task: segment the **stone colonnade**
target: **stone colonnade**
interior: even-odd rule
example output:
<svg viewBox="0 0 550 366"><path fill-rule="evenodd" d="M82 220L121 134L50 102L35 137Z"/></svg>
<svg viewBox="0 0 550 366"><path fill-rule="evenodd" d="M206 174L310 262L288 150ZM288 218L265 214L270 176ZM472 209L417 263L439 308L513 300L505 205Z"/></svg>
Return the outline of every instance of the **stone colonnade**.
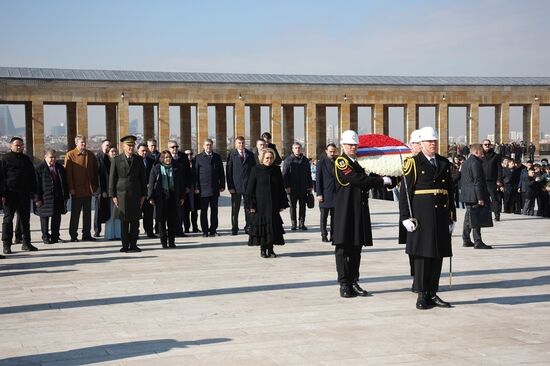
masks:
<svg viewBox="0 0 550 366"><path fill-rule="evenodd" d="M540 127L540 105L550 105L550 91L546 87L502 86L445 86L439 87L417 86L327 85L273 85L255 84L119 82L0 80L0 104L25 104L27 152L41 158L44 146L44 104L63 104L67 106L67 129L69 149L73 144L75 134L88 134L87 105L104 105L106 112L106 135L115 142L129 131L129 105L142 105L144 118L144 139L154 137L154 107L158 110L158 138L160 150L165 148L170 134L169 107L180 107L180 136L182 148L190 148L192 138L196 139L199 151L205 138L215 138L217 150L224 154L227 149L227 106L233 106L233 135L248 137L252 146L260 135L261 107L266 105L270 110L269 129L273 136L273 141L283 153L289 153L294 139L294 106L300 106L305 108L305 152L308 157L316 157L323 151L326 141L326 107L338 107L338 132L358 128L358 107L371 107L371 132L388 134L388 109L397 105L405 109L403 130L406 137L419 125L419 108L426 106L436 107L436 128L440 134L439 149L445 155L448 144L448 107L458 106L467 107L467 143L478 143L479 119L479 107L493 106L495 110L494 130L496 142L509 142L509 124L510 106L523 106L523 126L524 140L538 144ZM210 137L208 130L208 106L215 106L216 133ZM249 134L245 135L245 110L249 107L250 125ZM195 136L191 135L192 113L194 109L196 123Z"/></svg>

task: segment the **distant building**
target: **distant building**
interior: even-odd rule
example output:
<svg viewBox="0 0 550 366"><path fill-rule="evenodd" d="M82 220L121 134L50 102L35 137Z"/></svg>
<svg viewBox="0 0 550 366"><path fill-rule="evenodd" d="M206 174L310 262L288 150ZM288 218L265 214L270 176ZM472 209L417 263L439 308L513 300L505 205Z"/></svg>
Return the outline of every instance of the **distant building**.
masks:
<svg viewBox="0 0 550 366"><path fill-rule="evenodd" d="M134 119L130 121L129 126L129 130L128 130L130 134L137 134L138 132L138 120L136 119Z"/></svg>
<svg viewBox="0 0 550 366"><path fill-rule="evenodd" d="M66 129L64 125L63 124L59 124L61 125L51 127L51 135L54 136L65 136L66 134Z"/></svg>
<svg viewBox="0 0 550 366"><path fill-rule="evenodd" d="M12 136L17 134L17 130L14 125L13 119L8 105L0 105L0 135L7 136Z"/></svg>

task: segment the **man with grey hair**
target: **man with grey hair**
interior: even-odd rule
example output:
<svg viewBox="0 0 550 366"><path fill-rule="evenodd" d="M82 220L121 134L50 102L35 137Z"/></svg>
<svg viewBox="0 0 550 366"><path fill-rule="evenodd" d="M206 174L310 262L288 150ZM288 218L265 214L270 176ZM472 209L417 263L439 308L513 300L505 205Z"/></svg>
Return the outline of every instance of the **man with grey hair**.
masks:
<svg viewBox="0 0 550 366"><path fill-rule="evenodd" d="M75 148L67 153L65 160L65 166L68 186L71 197L71 213L69 231L71 242L78 242L77 233L78 226L81 210L83 213L82 241L97 241L91 235L91 197L98 188L99 183L98 176L98 166L96 157L92 152L86 149L86 138L82 135L75 136Z"/></svg>
<svg viewBox="0 0 550 366"><path fill-rule="evenodd" d="M311 192L313 187L313 182L311 176L310 162L302 151L302 145L298 142L294 142L292 146L293 153L284 160L283 169L283 177L285 189L290 199L291 230L297 230L297 222L296 207L299 202L299 213L298 217L300 230L307 230L305 224L306 202L307 194Z"/></svg>
<svg viewBox="0 0 550 366"><path fill-rule="evenodd" d="M157 162L160 155L158 148L157 140L155 139L151 138L147 140L148 156L155 162Z"/></svg>

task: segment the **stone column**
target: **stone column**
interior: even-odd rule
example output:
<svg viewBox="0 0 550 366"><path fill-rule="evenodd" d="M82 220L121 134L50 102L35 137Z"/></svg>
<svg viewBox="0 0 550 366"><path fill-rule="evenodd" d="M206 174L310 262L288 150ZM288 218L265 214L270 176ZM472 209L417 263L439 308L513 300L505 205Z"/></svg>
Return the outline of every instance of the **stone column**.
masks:
<svg viewBox="0 0 550 366"><path fill-rule="evenodd" d="M77 103L67 103L66 108L66 117L67 123L66 127L67 141L67 152L75 148L75 137L77 134Z"/></svg>
<svg viewBox="0 0 550 366"><path fill-rule="evenodd" d="M113 103L105 104L106 122L106 136L111 142L112 146L116 146L117 141L117 115L116 111L117 105Z"/></svg>
<svg viewBox="0 0 550 366"><path fill-rule="evenodd" d="M154 104L144 104L143 107L143 140L145 141L150 138L154 138Z"/></svg>
<svg viewBox="0 0 550 366"><path fill-rule="evenodd" d="M272 143L276 145L280 154L282 153L282 139L281 135L282 131L281 126L282 126L281 115L281 105L280 101L273 101L270 107L271 121L271 127Z"/></svg>
<svg viewBox="0 0 550 366"><path fill-rule="evenodd" d="M499 132L499 143L509 143L510 139L509 124L509 118L510 106L508 102L504 102L495 109L499 112L494 114L497 114L499 128L495 128L495 134L497 129Z"/></svg>
<svg viewBox="0 0 550 366"><path fill-rule="evenodd" d="M122 145L119 141L124 136L128 135L129 131L129 105L127 101L123 99L118 105L118 135L115 142L119 142L119 149L121 149Z"/></svg>
<svg viewBox="0 0 550 366"><path fill-rule="evenodd" d="M197 145L197 153L202 152L202 147L205 139L208 138L208 104L205 102L199 102L197 106L197 127L196 131Z"/></svg>
<svg viewBox="0 0 550 366"><path fill-rule="evenodd" d="M526 142L532 141L531 128L531 121L532 109L531 105L524 105L523 108L523 114L522 133L523 137L522 140Z"/></svg>
<svg viewBox="0 0 550 366"><path fill-rule="evenodd" d="M87 100L84 99L76 103L76 111L77 115L76 122L76 133L83 136L88 137L88 111Z"/></svg>
<svg viewBox="0 0 550 366"><path fill-rule="evenodd" d="M250 147L256 147L256 140L258 140L263 132L261 130L261 105L250 105L250 124L249 133Z"/></svg>
<svg viewBox="0 0 550 366"><path fill-rule="evenodd" d="M467 144L479 143L479 103L469 104L468 109L467 134Z"/></svg>
<svg viewBox="0 0 550 366"><path fill-rule="evenodd" d="M34 155L33 132L33 102L27 102L24 104L25 108L25 153L31 157L35 156Z"/></svg>
<svg viewBox="0 0 550 366"><path fill-rule="evenodd" d="M349 129L358 132L358 107L360 106L353 104L355 105L350 105L350 124Z"/></svg>
<svg viewBox="0 0 550 366"><path fill-rule="evenodd" d="M32 139L28 141L28 146L29 144L31 149L27 148L27 152L30 156L34 156L34 158L39 160L43 159L44 145L44 105L42 100L32 100Z"/></svg>
<svg viewBox="0 0 550 366"><path fill-rule="evenodd" d="M339 116L340 114L339 128L334 129L336 130L340 136L343 131L344 131L352 129L351 127L352 121L351 123L352 113L352 108L349 102L345 102L340 105ZM356 118L357 109L355 109L355 116Z"/></svg>
<svg viewBox="0 0 550 366"><path fill-rule="evenodd" d="M447 157L448 153L448 107L447 103L441 103L436 106L436 110L437 118L436 127L438 131L439 136L438 147L438 153L444 157Z"/></svg>
<svg viewBox="0 0 550 366"><path fill-rule="evenodd" d="M215 110L216 136L216 142L215 146L216 152L222 156L222 159L225 159L227 155L227 116L226 105L216 105Z"/></svg>
<svg viewBox="0 0 550 366"><path fill-rule="evenodd" d="M322 135L321 130L325 131L325 139L326 137L326 114L325 107L320 105L316 106L313 102L306 105L306 126L304 154L309 158L315 159L317 155L318 147L321 142Z"/></svg>
<svg viewBox="0 0 550 366"><path fill-rule="evenodd" d="M418 108L416 104L412 103L408 103L406 106L406 124L404 140L408 143L411 135L414 130L418 129ZM441 111L441 108L438 109Z"/></svg>
<svg viewBox="0 0 550 366"><path fill-rule="evenodd" d="M234 120L233 127L234 133L233 135L235 139L238 136L245 136L245 106L244 101L240 100L239 100L235 103L234 110Z"/></svg>
<svg viewBox="0 0 550 366"><path fill-rule="evenodd" d="M532 141L536 147L536 152L539 153L540 149L540 105L538 101L530 105L531 112L530 129L531 127L530 134L530 141Z"/></svg>
<svg viewBox="0 0 550 366"><path fill-rule="evenodd" d="M294 105L283 105L283 139L284 143L282 147L282 152L280 153L286 156L291 153L292 149L292 145L294 141Z"/></svg>
<svg viewBox="0 0 550 366"><path fill-rule="evenodd" d="M493 144L500 143L501 141L501 127L500 123L501 117L501 105L495 105L495 109L494 130L494 141L492 141Z"/></svg>
<svg viewBox="0 0 550 366"><path fill-rule="evenodd" d="M169 107L169 99L160 99L158 106L158 146L167 146L170 135Z"/></svg>
<svg viewBox="0 0 550 366"><path fill-rule="evenodd" d="M373 128L372 133L379 134L384 134L386 130L387 121L386 120L387 111L384 105L382 104L375 104L373 108L372 119L373 124Z"/></svg>
<svg viewBox="0 0 550 366"><path fill-rule="evenodd" d="M192 149L191 136L191 105L189 104L179 105L180 111L180 140L181 150L183 151L186 149Z"/></svg>

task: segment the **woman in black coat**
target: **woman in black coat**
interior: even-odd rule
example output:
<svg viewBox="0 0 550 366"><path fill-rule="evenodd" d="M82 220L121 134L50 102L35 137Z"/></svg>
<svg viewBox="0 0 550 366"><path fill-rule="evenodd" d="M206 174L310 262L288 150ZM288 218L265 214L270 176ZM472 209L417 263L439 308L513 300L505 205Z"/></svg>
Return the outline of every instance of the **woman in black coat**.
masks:
<svg viewBox="0 0 550 366"><path fill-rule="evenodd" d="M56 161L56 152L52 149L47 149L45 155L45 160L36 167L36 190L34 200L35 204L34 209L34 213L40 217L42 235L42 239L45 244L52 244L62 242L59 231L61 220L61 215L67 212L66 205L69 195L65 170L63 166ZM49 232L49 220L51 217L51 235Z"/></svg>
<svg viewBox="0 0 550 366"><path fill-rule="evenodd" d="M184 201L185 191L182 174L177 164L173 164L172 154L166 150L159 155L159 163L152 168L149 178L148 191L148 199L151 205L155 207L155 217L159 225L160 240L163 248L175 248L176 223L178 207L183 205Z"/></svg>
<svg viewBox="0 0 550 366"><path fill-rule="evenodd" d="M289 206L287 196L284 187L282 175L279 166L274 165L275 157L275 153L272 149L266 148L259 155L260 164L255 166L251 171L246 191L248 209L251 213L248 246L260 245L261 249L261 257L265 258L270 257L277 257L273 249L273 245L284 245L284 241L283 237L284 233L283 224L280 214L281 211Z"/></svg>

